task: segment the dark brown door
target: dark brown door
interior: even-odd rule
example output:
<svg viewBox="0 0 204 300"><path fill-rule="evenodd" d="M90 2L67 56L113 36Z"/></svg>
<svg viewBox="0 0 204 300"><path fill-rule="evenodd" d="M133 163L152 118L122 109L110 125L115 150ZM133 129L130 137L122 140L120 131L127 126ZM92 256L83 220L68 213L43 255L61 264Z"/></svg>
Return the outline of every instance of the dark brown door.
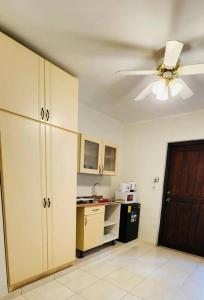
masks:
<svg viewBox="0 0 204 300"><path fill-rule="evenodd" d="M174 143L170 143L168 147L165 182L164 187L163 201L159 239L159 245L161 245L188 252L204 256L204 140L198 141Z"/></svg>

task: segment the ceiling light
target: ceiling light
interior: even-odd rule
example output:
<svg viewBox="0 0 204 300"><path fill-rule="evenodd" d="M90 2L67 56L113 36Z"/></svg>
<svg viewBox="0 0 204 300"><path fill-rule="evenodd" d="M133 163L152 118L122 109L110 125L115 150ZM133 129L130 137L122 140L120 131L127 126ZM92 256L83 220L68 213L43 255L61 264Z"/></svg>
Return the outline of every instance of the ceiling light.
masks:
<svg viewBox="0 0 204 300"><path fill-rule="evenodd" d="M168 100L168 96L169 92L168 93L168 88L167 83L163 91L162 92L162 93L157 94L157 99L163 101Z"/></svg>
<svg viewBox="0 0 204 300"><path fill-rule="evenodd" d="M167 87L166 81L165 79L161 79L153 83L152 90L153 93L158 96L159 95L160 95L165 91L166 85Z"/></svg>
<svg viewBox="0 0 204 300"><path fill-rule="evenodd" d="M183 88L183 84L179 82L179 80L177 79L173 79L175 80L171 80L169 83L170 92L172 97L174 97L180 93Z"/></svg>

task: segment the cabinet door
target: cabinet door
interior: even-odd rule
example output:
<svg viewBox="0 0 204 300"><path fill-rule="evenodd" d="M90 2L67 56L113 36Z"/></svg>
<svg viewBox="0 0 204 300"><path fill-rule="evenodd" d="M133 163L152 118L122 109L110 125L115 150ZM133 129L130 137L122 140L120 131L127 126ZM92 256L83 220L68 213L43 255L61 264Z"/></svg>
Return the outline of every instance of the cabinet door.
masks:
<svg viewBox="0 0 204 300"><path fill-rule="evenodd" d="M95 214L93 215L85 215L84 218L84 251L98 246L102 244L103 242L104 221L104 214Z"/></svg>
<svg viewBox="0 0 204 300"><path fill-rule="evenodd" d="M0 66L1 70L0 75L0 108L35 119L41 119L41 109L44 105L44 59L41 58L36 54L2 33L0 33Z"/></svg>
<svg viewBox="0 0 204 300"><path fill-rule="evenodd" d="M76 183L77 175L77 134L71 133L64 130L53 127L47 125L46 131L47 159L47 195L51 204L48 210L48 262L49 270L58 268L66 265L75 260L76 242L76 191L77 181Z"/></svg>
<svg viewBox="0 0 204 300"><path fill-rule="evenodd" d="M81 173L96 174L100 174L101 162L101 158L102 142L100 139L88 137L84 135L80 135L79 149L80 153L79 172Z"/></svg>
<svg viewBox="0 0 204 300"><path fill-rule="evenodd" d="M105 175L116 175L117 168L117 164L118 148L117 146L109 143L103 142L102 155L102 173Z"/></svg>
<svg viewBox="0 0 204 300"><path fill-rule="evenodd" d="M35 121L30 120L1 111L0 116L1 155L2 166L1 171L3 186L3 201L5 225L7 255L9 280L10 288L14 288L26 280L30 279L47 271L46 210L43 206L43 200L45 193L45 162L44 158L45 148L45 129L43 125Z"/></svg>
<svg viewBox="0 0 204 300"><path fill-rule="evenodd" d="M48 123L73 131L77 132L78 114L78 80L51 63L45 60L45 91L46 107L49 111L49 118Z"/></svg>

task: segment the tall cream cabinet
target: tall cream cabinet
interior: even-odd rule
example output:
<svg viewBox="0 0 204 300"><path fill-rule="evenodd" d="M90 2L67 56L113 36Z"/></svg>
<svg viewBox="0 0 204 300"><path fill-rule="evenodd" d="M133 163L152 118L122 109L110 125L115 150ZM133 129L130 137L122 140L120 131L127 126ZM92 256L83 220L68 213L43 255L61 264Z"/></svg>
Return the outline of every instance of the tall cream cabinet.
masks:
<svg viewBox="0 0 204 300"><path fill-rule="evenodd" d="M77 156L77 136L78 80L1 33L0 34L0 62L3 69L0 76L0 171L3 196L4 228L5 232L7 267L9 290L13 290L39 278L72 264L75 259L76 237L76 200Z"/></svg>
<svg viewBox="0 0 204 300"><path fill-rule="evenodd" d="M76 177L77 169L77 135L51 126L46 126L46 154L47 176L47 197L48 201L47 205L52 209L48 209L48 269L51 270L60 266L66 265L68 262L72 262L75 258L76 242L76 232L75 228L76 224L76 197L77 175Z"/></svg>
<svg viewBox="0 0 204 300"><path fill-rule="evenodd" d="M44 101L44 59L7 36L0 32L0 64L1 68L0 77L0 108L23 115L34 119L41 120L41 109L43 111L45 106Z"/></svg>
<svg viewBox="0 0 204 300"><path fill-rule="evenodd" d="M45 113L46 115L46 122L53 124L57 126L65 128L77 132L78 110L77 100L78 98L78 80L51 63L45 60L45 95L46 109Z"/></svg>
<svg viewBox="0 0 204 300"><path fill-rule="evenodd" d="M0 111L1 162L1 172L3 184L3 204L5 220L5 232L7 252L7 262L9 281L11 288L17 284L43 273L47 271L47 241L46 208L43 207L46 200L46 186L45 161L45 125L10 114Z"/></svg>
<svg viewBox="0 0 204 300"><path fill-rule="evenodd" d="M2 33L0 33L0 64L1 68L0 79L0 108L12 112L37 120L44 122L75 132L77 132L78 105L78 80L61 69L20 44Z"/></svg>

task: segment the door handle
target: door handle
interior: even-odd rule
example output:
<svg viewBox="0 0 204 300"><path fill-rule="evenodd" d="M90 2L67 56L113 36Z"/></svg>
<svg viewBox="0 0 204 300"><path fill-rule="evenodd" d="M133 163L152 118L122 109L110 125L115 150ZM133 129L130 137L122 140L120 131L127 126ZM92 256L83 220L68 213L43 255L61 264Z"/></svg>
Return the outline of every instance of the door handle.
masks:
<svg viewBox="0 0 204 300"><path fill-rule="evenodd" d="M43 121L44 119L44 110L45 109L41 108L41 117Z"/></svg>
<svg viewBox="0 0 204 300"><path fill-rule="evenodd" d="M166 202L169 203L171 200L171 198L166 198Z"/></svg>
<svg viewBox="0 0 204 300"><path fill-rule="evenodd" d="M46 120L49 121L50 113L49 115L49 110L47 108L46 113Z"/></svg>
<svg viewBox="0 0 204 300"><path fill-rule="evenodd" d="M48 203L47 205L49 209L51 206L51 202L50 198L47 199Z"/></svg>
<svg viewBox="0 0 204 300"><path fill-rule="evenodd" d="M43 207L46 208L47 203L45 197L43 200Z"/></svg>

